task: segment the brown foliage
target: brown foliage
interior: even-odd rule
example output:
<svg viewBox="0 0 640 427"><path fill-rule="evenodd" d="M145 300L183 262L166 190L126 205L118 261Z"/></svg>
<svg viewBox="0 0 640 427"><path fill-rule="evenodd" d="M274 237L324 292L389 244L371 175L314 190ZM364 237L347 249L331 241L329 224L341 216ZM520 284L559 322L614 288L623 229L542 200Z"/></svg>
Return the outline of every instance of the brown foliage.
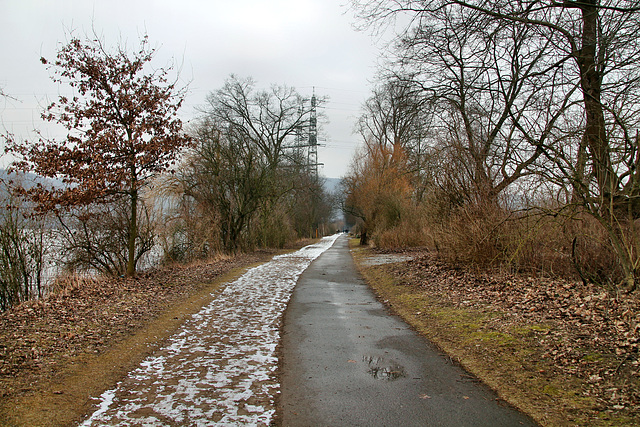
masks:
<svg viewBox="0 0 640 427"><path fill-rule="evenodd" d="M532 273L594 283L613 289L618 280L622 279L623 273L609 242L606 230L589 215L551 216L539 211L518 212L487 201L467 204L455 209L445 220L427 216L423 218L433 238L433 247L448 261L457 264L466 264L485 267L489 266L505 268L512 271Z"/></svg>
<svg viewBox="0 0 640 427"><path fill-rule="evenodd" d="M52 79L56 82L69 84L78 94L70 99L64 96L49 105L42 115L42 119L63 125L70 134L62 141L42 139L36 142L11 141L6 151L21 158L11 166L15 170L34 172L47 178L61 178L65 187L56 189L39 186L25 191L43 212L57 207L91 203L113 195L135 191L150 177L164 170L173 163L178 150L191 140L181 132L182 122L176 115L182 103L183 93L172 83L168 83L168 71L161 68L150 74L145 68L156 52L148 47L147 36L142 39L140 50L132 56L120 48L114 53L107 52L100 41L84 41L74 38L60 50L54 63L41 59L53 73Z"/></svg>
<svg viewBox="0 0 640 427"><path fill-rule="evenodd" d="M59 187L39 185L28 189L18 188L19 192L35 203L35 209L41 213L75 206L109 202L118 197L125 197L129 200L128 259L127 274L133 275L135 271L135 243L137 236L137 216L139 192L152 178L172 165L179 149L190 143L190 138L182 132L182 123L177 114L185 93L168 80L169 71L162 68L150 72L148 65L156 51L148 47L148 38L144 36L139 51L131 55L121 47L114 52L108 52L99 39L83 41L75 37L59 51L56 60L52 63L43 58L42 62L53 72L52 78L55 82L68 84L76 93L72 98L61 96L44 111L41 118L61 125L69 132L65 140L49 140L42 137L36 142L10 140L5 151L20 158L11 167L14 171L34 172L43 177L63 180Z"/></svg>
<svg viewBox="0 0 640 427"><path fill-rule="evenodd" d="M407 157L400 144L388 145L370 141L365 147L364 151L357 155L352 164L351 171L343 180L346 196L344 211L360 219L360 233L370 237L377 237L389 230L400 226L404 219L405 213L412 208L412 197L413 189L410 182L411 177L408 171Z"/></svg>

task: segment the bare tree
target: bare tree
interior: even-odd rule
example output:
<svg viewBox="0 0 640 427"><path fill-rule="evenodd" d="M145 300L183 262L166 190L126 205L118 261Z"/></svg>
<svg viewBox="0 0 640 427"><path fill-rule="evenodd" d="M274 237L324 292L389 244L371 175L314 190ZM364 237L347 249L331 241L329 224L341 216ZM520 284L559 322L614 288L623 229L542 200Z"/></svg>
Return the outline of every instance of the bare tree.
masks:
<svg viewBox="0 0 640 427"><path fill-rule="evenodd" d="M44 217L35 218L27 215L29 208L18 198L12 197L7 188L6 184L3 180L0 184L0 192L3 204L0 210L0 312L22 302L43 297L46 291L44 274L45 270L45 257L48 249L47 234Z"/></svg>
<svg viewBox="0 0 640 427"><path fill-rule="evenodd" d="M557 78L547 72L550 65L547 58L550 42L529 30L490 22L476 11L443 9L433 15L429 27L419 26L402 37L397 48L396 67L423 89L425 98L429 100L434 128L440 150L446 152L449 159L458 163L457 170L463 174L467 197L477 194L493 198L517 180L532 173L533 167L542 154L541 146L549 135L540 125L553 128L555 122L566 113L565 92L553 94L546 89L549 79ZM527 138L523 131L529 131L533 126L539 138ZM545 122L533 117L545 115Z"/></svg>
<svg viewBox="0 0 640 427"><path fill-rule="evenodd" d="M242 244L242 234L251 220L258 212L265 200L273 190L271 172L268 164L255 145L233 132L224 133L217 128L212 121L205 118L197 126L194 134L197 144L193 154L178 173L185 196L192 198L201 206L209 206L207 215L216 215L223 247L229 252L236 252Z"/></svg>
<svg viewBox="0 0 640 427"><path fill-rule="evenodd" d="M211 121L226 132L233 133L234 138L252 144L264 157L270 168L275 169L291 160L290 156L292 152L292 140L299 128L307 126L310 116L311 105L292 87L274 85L268 90L256 90L254 81L250 78L242 79L232 74L221 89L211 93L207 98L208 105L202 111Z"/></svg>
<svg viewBox="0 0 640 427"><path fill-rule="evenodd" d="M461 18L438 50L452 45L451 41L463 40L455 55L448 56L459 61L441 61L440 71L449 72L472 60L471 76L490 76L490 82L473 78L453 87L472 89L465 95L470 108L463 109L452 103L460 115L451 132L465 132L472 175L483 169L474 166L474 161L487 159L483 145L493 140L496 151L492 158L510 158L510 164L496 163L493 176L505 183L534 166L546 176L553 176L558 185L572 188L572 200L597 219L607 231L624 271L624 285L634 289L638 261L633 221L640 216L638 201L640 194L638 140L638 94L640 47L638 41L640 1L503 1L493 2L448 0L396 1L373 0L351 2L366 22L381 22L406 13L412 18L403 39L414 40L423 33L430 40L443 26L447 15ZM496 117L474 145L469 135L475 124L467 114L479 111L480 124L487 117ZM425 55L412 63L431 64L431 56ZM487 106L498 112L498 116L486 116ZM527 161L545 156L545 164ZM495 101L501 98L502 105L495 109ZM501 49L506 39L509 50ZM528 143L531 151L517 141ZM490 44L484 42L491 39L497 40ZM494 183L495 188L500 188L500 182ZM430 81L426 89L434 88Z"/></svg>
<svg viewBox="0 0 640 427"><path fill-rule="evenodd" d="M202 109L202 117L195 127L193 135L197 143L193 153L177 174L185 196L201 206L208 206L211 214L215 216L223 247L230 252L254 245L267 245L269 241L282 240L269 238L269 233L295 233L290 224L286 224L283 215L291 214L292 198L297 200L301 193L318 187L310 184L305 156L300 156L301 147L295 144L300 130L309 126L311 104L292 88L281 86L273 86L268 90L256 90L253 80L231 76L221 89L211 93L208 97L208 105Z"/></svg>
<svg viewBox="0 0 640 427"><path fill-rule="evenodd" d="M363 113L358 120L357 129L365 144L376 144L391 152L403 152L407 159L406 169L405 173L409 174L416 192L416 202L421 202L425 189L425 158L428 154L429 148L429 134L432 130L430 124L432 115L428 114L431 107L422 95L420 87L408 79L390 78L374 90L374 94L366 101L363 107Z"/></svg>

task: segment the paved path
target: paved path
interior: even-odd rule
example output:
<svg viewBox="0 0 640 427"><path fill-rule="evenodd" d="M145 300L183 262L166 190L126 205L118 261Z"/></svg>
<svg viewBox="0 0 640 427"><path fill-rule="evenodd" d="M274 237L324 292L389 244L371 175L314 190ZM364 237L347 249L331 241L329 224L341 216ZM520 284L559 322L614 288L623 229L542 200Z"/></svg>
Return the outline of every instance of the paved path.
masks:
<svg viewBox="0 0 640 427"><path fill-rule="evenodd" d="M85 421L84 426L237 426L242 425L265 426L271 424L275 410L275 398L279 391L276 372L278 362L276 352L282 315L298 278L311 262L331 245L337 236L333 236L293 253L275 257L272 261L252 269L229 285L208 305L186 322L178 333L171 337L167 345L145 360L112 390L106 391L99 399L97 411Z"/></svg>
<svg viewBox="0 0 640 427"><path fill-rule="evenodd" d="M347 246L347 239L342 237L304 272L299 281L285 315L282 338L280 420L284 426L506 426L535 425L529 418L496 402L496 395L451 363L397 317L390 315L357 274Z"/></svg>

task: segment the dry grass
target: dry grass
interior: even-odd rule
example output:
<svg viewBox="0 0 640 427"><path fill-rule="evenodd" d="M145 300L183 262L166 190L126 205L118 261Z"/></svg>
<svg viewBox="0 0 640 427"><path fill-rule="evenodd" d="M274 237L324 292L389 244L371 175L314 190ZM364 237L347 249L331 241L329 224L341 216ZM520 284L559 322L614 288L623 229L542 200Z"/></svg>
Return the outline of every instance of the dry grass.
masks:
<svg viewBox="0 0 640 427"><path fill-rule="evenodd" d="M540 211L524 212L512 212L496 204L480 203L466 205L455 210L445 219L425 216L417 219L417 223L426 224L424 234L432 236L426 240L430 247L451 263L481 267L498 267L509 271L575 280L583 279L610 287L621 281L622 273L608 235L600 223L587 214L559 215L547 215ZM635 246L629 246L631 252L639 253Z"/></svg>
<svg viewBox="0 0 640 427"><path fill-rule="evenodd" d="M396 211L397 216L394 221L390 221L383 218L372 224L373 228L371 235L371 240L377 247L382 248L417 247L424 247L432 240L428 232L425 210L422 206L419 206L407 201L398 204Z"/></svg>

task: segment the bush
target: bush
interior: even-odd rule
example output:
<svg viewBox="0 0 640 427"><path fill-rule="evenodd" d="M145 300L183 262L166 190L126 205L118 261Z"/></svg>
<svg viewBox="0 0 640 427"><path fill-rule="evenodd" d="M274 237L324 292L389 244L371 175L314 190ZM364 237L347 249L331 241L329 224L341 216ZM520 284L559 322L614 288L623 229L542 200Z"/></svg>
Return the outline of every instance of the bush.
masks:
<svg viewBox="0 0 640 427"><path fill-rule="evenodd" d="M373 236L373 240L376 246L383 248L418 247L427 246L431 240L428 230L425 226L428 223L425 211L422 207L407 203L403 206L396 204L391 211L383 215L387 220L377 226ZM391 217L395 220L390 221Z"/></svg>
<svg viewBox="0 0 640 427"><path fill-rule="evenodd" d="M126 200L122 199L111 203L91 206L75 210L61 219L62 228L59 234L60 240L60 261L70 271L93 271L112 276L124 275L127 271L129 226L130 216L128 211L129 206ZM153 223L150 211L140 202L138 217L138 231L136 239L135 265L154 248L154 236Z"/></svg>
<svg viewBox="0 0 640 427"><path fill-rule="evenodd" d="M265 208L254 220L249 226L244 240L243 249L268 248L283 248L289 243L295 241L298 237L289 217L281 206Z"/></svg>
<svg viewBox="0 0 640 427"><path fill-rule="evenodd" d="M567 224L565 232L570 243L570 259L576 272L584 282L592 282L613 289L623 280L624 274L619 262L619 258L612 247L608 233L594 218L588 215L580 215ZM632 239L628 242L637 254L638 245Z"/></svg>
<svg viewBox="0 0 640 427"><path fill-rule="evenodd" d="M580 279L612 288L624 277L606 231L592 216L575 214L571 216L549 215L541 211L531 214L516 212L498 205L485 203L470 203L453 211L448 219L430 222L434 237L434 246L449 262L474 264L481 267L495 266L508 269L512 271L563 277L570 280Z"/></svg>
<svg viewBox="0 0 640 427"><path fill-rule="evenodd" d="M22 206L19 202L10 198L0 213L0 311L6 310L12 306L22 302L42 297L46 289L43 276L45 264L46 240L42 222L29 219L24 216Z"/></svg>
<svg viewBox="0 0 640 427"><path fill-rule="evenodd" d="M222 250L221 246L220 229L217 217L213 213L211 208L207 213L203 206L190 205L182 203L182 207L172 210L169 215L160 214L163 219L157 227L159 242L162 248L163 256L162 263L181 262L189 262L212 257Z"/></svg>
<svg viewBox="0 0 640 427"><path fill-rule="evenodd" d="M470 263L483 266L491 265L506 258L506 249L509 245L508 236L505 230L508 213L495 203L480 202L467 204L455 210L448 219L435 225L434 230L435 246L448 260L455 262Z"/></svg>

